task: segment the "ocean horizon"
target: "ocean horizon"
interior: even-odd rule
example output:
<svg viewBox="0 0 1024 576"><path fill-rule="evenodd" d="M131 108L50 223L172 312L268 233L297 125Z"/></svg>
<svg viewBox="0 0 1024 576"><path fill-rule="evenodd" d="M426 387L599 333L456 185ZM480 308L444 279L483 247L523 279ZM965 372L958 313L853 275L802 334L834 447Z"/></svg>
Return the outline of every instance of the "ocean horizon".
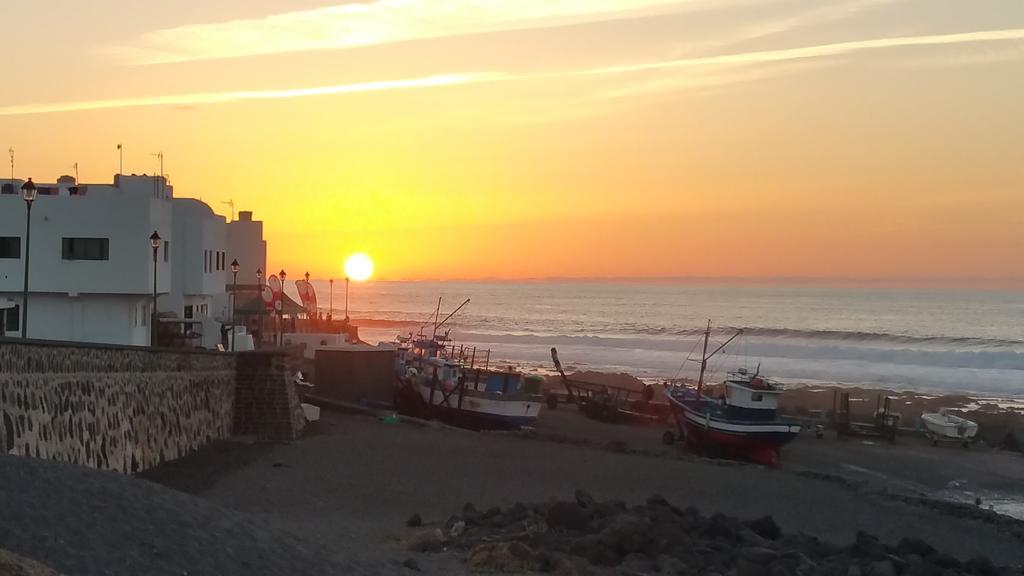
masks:
<svg viewBox="0 0 1024 576"><path fill-rule="evenodd" d="M709 363L710 379L720 379L728 369L751 368L787 383L880 387L929 393L1013 397L1024 396L1024 293L1012 290L825 286L696 282L559 280L529 281L378 281L351 285L350 314L364 339L372 343L392 341L397 335L431 329L439 296L442 300L440 318L469 298L472 302L444 326L456 344L491 350L492 365L515 365L527 371L551 372L550 348L556 347L567 369L628 373L644 379L695 378L700 364L692 360L708 319L712 320L712 342L723 342L742 327L745 333ZM344 315L344 283L335 282L334 316ZM325 310L329 301L327 281L313 281Z"/></svg>

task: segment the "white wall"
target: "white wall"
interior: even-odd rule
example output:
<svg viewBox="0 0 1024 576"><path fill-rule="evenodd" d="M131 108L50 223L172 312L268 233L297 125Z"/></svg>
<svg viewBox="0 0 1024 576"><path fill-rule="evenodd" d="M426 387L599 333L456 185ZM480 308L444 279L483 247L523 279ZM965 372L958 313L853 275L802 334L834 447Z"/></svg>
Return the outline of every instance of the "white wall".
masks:
<svg viewBox="0 0 1024 576"><path fill-rule="evenodd" d="M149 321L148 314L150 298L142 295L113 295L81 294L75 298L62 294L31 293L29 301L29 337L39 339L105 343L131 345L147 345L149 338L148 325ZM20 304L21 294L9 295ZM21 333L8 333L7 336L15 336Z"/></svg>
<svg viewBox="0 0 1024 576"><path fill-rule="evenodd" d="M239 220L227 224L227 247L228 255L227 260L229 264L234 259L238 260L240 268L238 279L238 285L253 285L257 283L256 272L257 268L263 269L265 279L269 275L266 264L266 243L263 239L263 221L251 220L251 212L244 211L239 213ZM226 281L231 282L230 273Z"/></svg>

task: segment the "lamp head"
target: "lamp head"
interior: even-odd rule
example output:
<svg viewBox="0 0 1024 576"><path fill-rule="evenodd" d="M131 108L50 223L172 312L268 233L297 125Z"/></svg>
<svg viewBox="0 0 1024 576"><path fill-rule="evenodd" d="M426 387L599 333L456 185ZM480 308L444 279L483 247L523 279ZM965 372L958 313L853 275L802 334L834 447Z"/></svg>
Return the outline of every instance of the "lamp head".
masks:
<svg viewBox="0 0 1024 576"><path fill-rule="evenodd" d="M278 275L283 284L286 279L286 272L282 269L279 273Z"/></svg>
<svg viewBox="0 0 1024 576"><path fill-rule="evenodd" d="M259 282L263 277L263 272L261 268L257 268L256 272L256 276Z"/></svg>
<svg viewBox="0 0 1024 576"><path fill-rule="evenodd" d="M21 187L21 191L22 197L25 201L31 203L36 199L37 193L36 187L31 178L29 178Z"/></svg>
<svg viewBox="0 0 1024 576"><path fill-rule="evenodd" d="M231 262L230 267L232 273L236 274L240 271L240 266L236 258Z"/></svg>
<svg viewBox="0 0 1024 576"><path fill-rule="evenodd" d="M152 235L149 238L151 245L151 247L155 249L159 248L161 244L161 240L162 240L157 231L154 231Z"/></svg>

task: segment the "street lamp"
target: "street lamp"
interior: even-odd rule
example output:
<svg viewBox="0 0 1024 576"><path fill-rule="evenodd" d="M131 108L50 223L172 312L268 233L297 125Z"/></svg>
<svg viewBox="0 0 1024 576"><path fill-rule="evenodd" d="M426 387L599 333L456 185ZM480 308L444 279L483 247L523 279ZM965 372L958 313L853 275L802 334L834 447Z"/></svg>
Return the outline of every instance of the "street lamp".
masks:
<svg viewBox="0 0 1024 576"><path fill-rule="evenodd" d="M332 277L329 281L330 290L329 297L329 301L328 322L332 321L333 317L333 286L334 280Z"/></svg>
<svg viewBox="0 0 1024 576"><path fill-rule="evenodd" d="M152 249L153 271L153 282L152 303L151 320L150 343L150 347L156 347L158 334L157 327L157 279L158 253L161 243L161 238L156 230L149 238Z"/></svg>
<svg viewBox="0 0 1024 576"><path fill-rule="evenodd" d="M257 348L262 339L262 319L264 303L262 300L262 286L263 272L261 268L257 268L256 273L258 289L258 296L257 300L258 310L257 317L258 315L257 332L257 340L254 345Z"/></svg>
<svg viewBox="0 0 1024 576"><path fill-rule="evenodd" d="M281 285L281 309L277 314L277 335L276 342L277 346L283 345L283 313L285 290L286 272L282 269L278 274Z"/></svg>
<svg viewBox="0 0 1024 576"><path fill-rule="evenodd" d="M232 307L231 310L231 351L235 352L235 340L236 336L235 319L237 304L237 277L240 267L237 259L234 259L230 265L230 267L233 277L231 300Z"/></svg>
<svg viewBox="0 0 1024 576"><path fill-rule="evenodd" d="M348 309L349 295L350 277L346 275L345 282L346 280L345 301L345 313L344 320L346 324L349 322L349 313Z"/></svg>
<svg viewBox="0 0 1024 576"><path fill-rule="evenodd" d="M32 205L37 195L36 187L30 177L21 187L21 191L22 197L26 204L26 226L25 249L23 288L22 313L22 320L21 327L23 340L28 338L27 330L28 326L27 320L28 304L29 276L30 236L31 214Z"/></svg>

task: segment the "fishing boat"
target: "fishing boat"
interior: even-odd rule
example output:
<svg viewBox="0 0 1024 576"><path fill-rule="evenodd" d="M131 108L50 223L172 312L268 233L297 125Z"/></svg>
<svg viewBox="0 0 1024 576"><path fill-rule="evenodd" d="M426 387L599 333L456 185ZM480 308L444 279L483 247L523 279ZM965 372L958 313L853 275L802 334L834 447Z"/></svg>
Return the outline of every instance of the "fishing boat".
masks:
<svg viewBox="0 0 1024 576"><path fill-rule="evenodd" d="M450 331L440 332L440 328L470 301L466 301L442 321L435 320L433 334L403 339L396 358L397 382L395 405L400 413L438 419L459 426L475 429L515 429L533 424L538 418L544 399L540 393L540 383L509 367L504 371L476 365L472 359L466 364L467 357L463 350L456 351L450 340Z"/></svg>
<svg viewBox="0 0 1024 576"><path fill-rule="evenodd" d="M962 442L964 447L968 446L970 441L975 437L978 431L978 425L974 422L949 413L945 408L936 413L922 413L921 419L929 432L929 437L935 445L940 441L955 441Z"/></svg>
<svg viewBox="0 0 1024 576"><path fill-rule="evenodd" d="M730 456L772 466L778 465L781 448L796 437L802 428L799 424L779 417L777 412L779 398L783 392L781 385L761 375L759 369L752 372L742 369L726 374L723 397L710 397L704 394L704 381L708 362L744 331L739 331L709 354L708 350L711 325L710 320L705 331L699 379L695 390L681 385L666 386L666 394L677 423L677 431L667 431L663 438L666 443L675 442L677 434L690 449L702 454Z"/></svg>

